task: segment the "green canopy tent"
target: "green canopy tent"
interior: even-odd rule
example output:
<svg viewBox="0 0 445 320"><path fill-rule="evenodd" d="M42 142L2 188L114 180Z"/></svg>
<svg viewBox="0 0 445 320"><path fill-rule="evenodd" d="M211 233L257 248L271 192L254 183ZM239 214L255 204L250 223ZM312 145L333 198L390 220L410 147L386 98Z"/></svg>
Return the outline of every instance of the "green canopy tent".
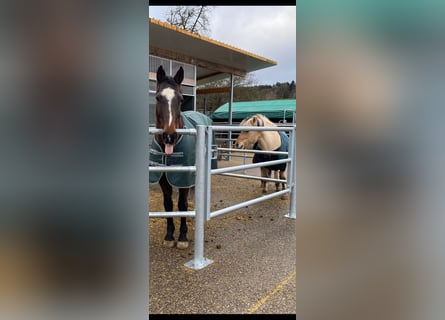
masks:
<svg viewBox="0 0 445 320"><path fill-rule="evenodd" d="M296 99L282 99L280 100L269 100L253 101L233 102L232 107L232 119L239 122L248 117L259 113L264 115L273 121L276 122L283 120L290 122L294 120L296 109ZM211 119L216 122L224 122L229 120L229 104L225 103L216 109L211 115Z"/></svg>

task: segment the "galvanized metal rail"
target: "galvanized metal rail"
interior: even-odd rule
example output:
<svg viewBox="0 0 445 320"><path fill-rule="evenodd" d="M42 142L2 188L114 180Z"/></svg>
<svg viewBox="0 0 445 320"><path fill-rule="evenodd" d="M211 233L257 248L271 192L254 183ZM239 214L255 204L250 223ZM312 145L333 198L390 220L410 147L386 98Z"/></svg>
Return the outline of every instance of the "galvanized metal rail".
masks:
<svg viewBox="0 0 445 320"><path fill-rule="evenodd" d="M190 268L196 270L202 269L213 262L204 257L204 221L235 210L290 193L290 205L289 212L285 216L292 219L296 219L296 185L295 178L296 174L295 163L295 140L296 130L295 126L275 127L216 126L206 126L200 125L193 129L178 129L176 133L197 135L195 150L196 154L196 161L195 166L149 166L149 172L196 172L195 191L195 211L148 212L149 218L170 217L178 217L185 216L195 218L194 259L184 264ZM213 133L219 131L289 131L289 152L232 149L228 148L218 148L218 150L276 154L282 155L287 154L287 159L276 160L253 164L248 164L216 169L211 169L211 161L216 157L212 143ZM278 182L286 182L287 187L283 190L278 191L211 212L210 208L211 192L211 177L214 173L230 177L253 179ZM271 165L282 163L290 163L286 181L281 179L275 179L229 173L230 172ZM149 128L149 134L160 134L164 130L155 128Z"/></svg>

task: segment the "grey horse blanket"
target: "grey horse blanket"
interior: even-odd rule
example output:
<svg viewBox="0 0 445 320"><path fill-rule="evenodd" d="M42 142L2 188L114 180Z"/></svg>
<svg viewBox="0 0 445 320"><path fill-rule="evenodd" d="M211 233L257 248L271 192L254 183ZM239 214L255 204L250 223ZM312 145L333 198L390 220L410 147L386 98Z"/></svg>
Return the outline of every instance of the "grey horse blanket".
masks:
<svg viewBox="0 0 445 320"><path fill-rule="evenodd" d="M258 163L268 161L286 159L287 157L286 155L264 154L255 154L253 158L253 163ZM280 131L279 133L281 138L281 144L279 148L273 151L280 151L287 152L288 150L288 138L286 134ZM266 166L268 169L276 171L276 170L283 171L286 169L287 163L283 163L275 165L267 166ZM262 150L258 147L258 144L254 144L254 149L258 150Z"/></svg>
<svg viewBox="0 0 445 320"><path fill-rule="evenodd" d="M166 155L155 139L153 139L150 148L150 165L171 166L195 166L195 154L196 136L192 135L181 135L178 142L175 144L172 155ZM173 187L184 188L193 187L195 184L195 172L167 172L166 175L168 181ZM180 112L184 123L184 129L196 128L197 125L212 125L213 121L208 117L202 113L191 111ZM149 183L158 183L163 173L164 172L149 172ZM217 168L217 158L211 160L211 168L213 169ZM212 138L212 144L215 145L215 135Z"/></svg>

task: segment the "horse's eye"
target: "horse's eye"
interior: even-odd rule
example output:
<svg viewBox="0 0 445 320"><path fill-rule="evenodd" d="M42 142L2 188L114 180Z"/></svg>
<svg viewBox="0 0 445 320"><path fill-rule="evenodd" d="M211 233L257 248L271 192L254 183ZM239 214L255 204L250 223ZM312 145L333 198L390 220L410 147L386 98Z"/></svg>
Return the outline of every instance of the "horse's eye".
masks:
<svg viewBox="0 0 445 320"><path fill-rule="evenodd" d="M159 103L160 101L160 96L158 95L156 95L156 99Z"/></svg>

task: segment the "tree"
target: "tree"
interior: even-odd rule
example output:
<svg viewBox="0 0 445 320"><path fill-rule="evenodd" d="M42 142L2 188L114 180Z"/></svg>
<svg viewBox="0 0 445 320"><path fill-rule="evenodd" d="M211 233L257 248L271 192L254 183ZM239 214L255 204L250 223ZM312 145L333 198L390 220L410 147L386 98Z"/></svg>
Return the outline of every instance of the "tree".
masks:
<svg viewBox="0 0 445 320"><path fill-rule="evenodd" d="M234 87L234 101L253 101L264 100L287 99L296 99L295 81L291 81L291 83L287 82L282 83L278 82L272 85L242 85ZM212 93L214 94L198 95L197 98L197 110L202 111L211 112L221 105L227 102L229 98L228 93ZM219 80L216 86L214 81L212 86L208 86L208 83L200 88L213 87L227 87L227 80ZM240 81L244 78L234 77Z"/></svg>
<svg viewBox="0 0 445 320"><path fill-rule="evenodd" d="M242 77L234 75L233 79L234 87L247 87L256 85L259 82L253 73L249 73L244 77ZM227 78L210 82L207 83L199 87L200 88L227 87L230 87L230 77L227 77Z"/></svg>
<svg viewBox="0 0 445 320"><path fill-rule="evenodd" d="M211 12L213 8L210 6L177 6L170 8L166 15L166 21L171 24L178 27L183 29L197 34L208 35L210 32L210 18Z"/></svg>

